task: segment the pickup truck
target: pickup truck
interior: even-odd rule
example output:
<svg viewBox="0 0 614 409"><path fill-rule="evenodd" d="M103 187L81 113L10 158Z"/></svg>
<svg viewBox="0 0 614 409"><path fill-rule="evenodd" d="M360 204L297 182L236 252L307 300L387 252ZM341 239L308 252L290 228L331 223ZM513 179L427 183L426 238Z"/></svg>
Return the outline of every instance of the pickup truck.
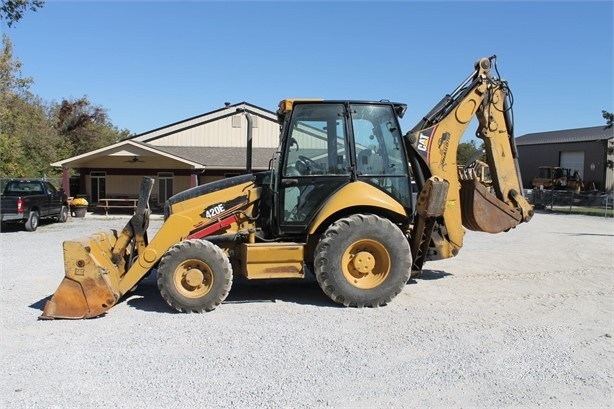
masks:
<svg viewBox="0 0 614 409"><path fill-rule="evenodd" d="M63 223L67 221L69 212L67 197L63 189L57 189L48 181L36 179L11 179L6 185L0 198L0 220L2 224L9 223L23 223L27 231L35 231L38 227L41 218L54 218L58 221Z"/></svg>

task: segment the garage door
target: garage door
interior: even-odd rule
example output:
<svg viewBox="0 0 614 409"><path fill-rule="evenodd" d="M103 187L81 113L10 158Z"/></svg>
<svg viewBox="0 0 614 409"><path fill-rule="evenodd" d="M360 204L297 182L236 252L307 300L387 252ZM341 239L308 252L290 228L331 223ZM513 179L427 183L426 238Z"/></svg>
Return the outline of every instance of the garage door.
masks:
<svg viewBox="0 0 614 409"><path fill-rule="evenodd" d="M564 168L570 168L572 173L577 170L582 178L585 178L583 173L584 169L584 151L575 151L573 152L561 152L560 157L560 166Z"/></svg>

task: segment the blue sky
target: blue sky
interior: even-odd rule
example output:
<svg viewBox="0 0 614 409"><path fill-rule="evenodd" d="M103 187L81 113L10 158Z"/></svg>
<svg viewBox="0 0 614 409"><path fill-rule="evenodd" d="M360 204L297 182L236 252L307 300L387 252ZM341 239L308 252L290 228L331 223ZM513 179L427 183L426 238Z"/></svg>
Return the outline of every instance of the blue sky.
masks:
<svg viewBox="0 0 614 409"><path fill-rule="evenodd" d="M390 100L408 103L408 111L401 124L407 132L431 107L469 75L477 58L496 54L500 75L508 81L514 97L515 136L536 132L603 125L602 110L614 112L613 59L613 1L446 1L267 1L48 1L38 12L29 12L10 29L3 22L1 28L13 41L15 55L23 64L22 75L34 77L33 92L48 102L87 96L93 104L105 107L114 125L137 134L223 107L224 102L236 103L245 101L274 112L280 99L292 97L336 99ZM472 124L464 140L472 137L475 129Z"/></svg>

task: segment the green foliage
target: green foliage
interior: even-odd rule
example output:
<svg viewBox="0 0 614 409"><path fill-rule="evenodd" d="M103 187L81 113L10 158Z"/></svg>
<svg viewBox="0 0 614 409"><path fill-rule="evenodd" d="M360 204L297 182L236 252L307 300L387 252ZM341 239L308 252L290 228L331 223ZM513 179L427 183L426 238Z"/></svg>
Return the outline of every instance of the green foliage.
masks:
<svg viewBox="0 0 614 409"><path fill-rule="evenodd" d="M67 152L66 149L62 150L63 141L53 129L42 104L38 99L30 95L24 97L17 95L12 95L8 100L6 114L0 116L0 121L2 128L0 132L0 153L2 157L0 168L0 176L6 177L15 176L37 176L58 174L60 170L50 166L51 162L57 160L58 152Z"/></svg>
<svg viewBox="0 0 614 409"><path fill-rule="evenodd" d="M44 0L2 0L0 3L0 20L6 21L8 27L12 27L12 25L21 19L26 10L36 11L37 9L42 8L44 4Z"/></svg>
<svg viewBox="0 0 614 409"><path fill-rule="evenodd" d="M56 122L55 127L58 134L62 136L71 145L73 152L73 156L88 152L117 142L128 135L128 131L119 131L110 123L107 113L102 107L92 105L86 96L75 100L63 100L59 105L54 107Z"/></svg>
<svg viewBox="0 0 614 409"><path fill-rule="evenodd" d="M457 152L457 165L465 165L477 159L484 160L484 156L483 151L484 151L483 142L480 147L478 147L475 140L471 140L468 142L463 142L459 144Z"/></svg>
<svg viewBox="0 0 614 409"><path fill-rule="evenodd" d="M612 127L614 123L614 114L611 113L604 110L602 112L602 116L606 121L606 125L605 129L608 129Z"/></svg>
<svg viewBox="0 0 614 409"><path fill-rule="evenodd" d="M12 46L9 38L4 34L0 54L0 177L41 177L45 175L51 177L61 175L61 169L51 166L51 163L74 156L112 144L128 136L128 131L120 131L110 123L105 110L101 107L95 106L85 97L74 100L64 100L60 103L45 103L29 91L33 79L21 77L21 63L13 57Z"/></svg>

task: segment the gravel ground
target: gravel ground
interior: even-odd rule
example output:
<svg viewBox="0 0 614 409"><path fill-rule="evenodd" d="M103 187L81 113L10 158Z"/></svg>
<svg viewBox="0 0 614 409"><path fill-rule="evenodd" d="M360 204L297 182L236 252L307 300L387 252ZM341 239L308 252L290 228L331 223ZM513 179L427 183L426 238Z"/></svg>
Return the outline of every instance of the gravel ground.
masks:
<svg viewBox="0 0 614 409"><path fill-rule="evenodd" d="M71 219L65 224L44 224L34 233L10 229L0 233L1 275L1 404L3 408L187 408L392 408L423 407L613 407L614 219L539 213L529 223L500 235L468 232L460 255L453 259L427 263L423 277L411 281L402 293L387 307L359 309L337 307L328 300L313 279L267 282L236 282L227 301L212 313L188 315L172 312L159 295L153 276L144 281L137 290L100 318L77 321L38 321L42 308L63 277L62 241L98 231L124 227L127 218L88 215L83 219ZM160 226L161 220L150 221L150 238Z"/></svg>

